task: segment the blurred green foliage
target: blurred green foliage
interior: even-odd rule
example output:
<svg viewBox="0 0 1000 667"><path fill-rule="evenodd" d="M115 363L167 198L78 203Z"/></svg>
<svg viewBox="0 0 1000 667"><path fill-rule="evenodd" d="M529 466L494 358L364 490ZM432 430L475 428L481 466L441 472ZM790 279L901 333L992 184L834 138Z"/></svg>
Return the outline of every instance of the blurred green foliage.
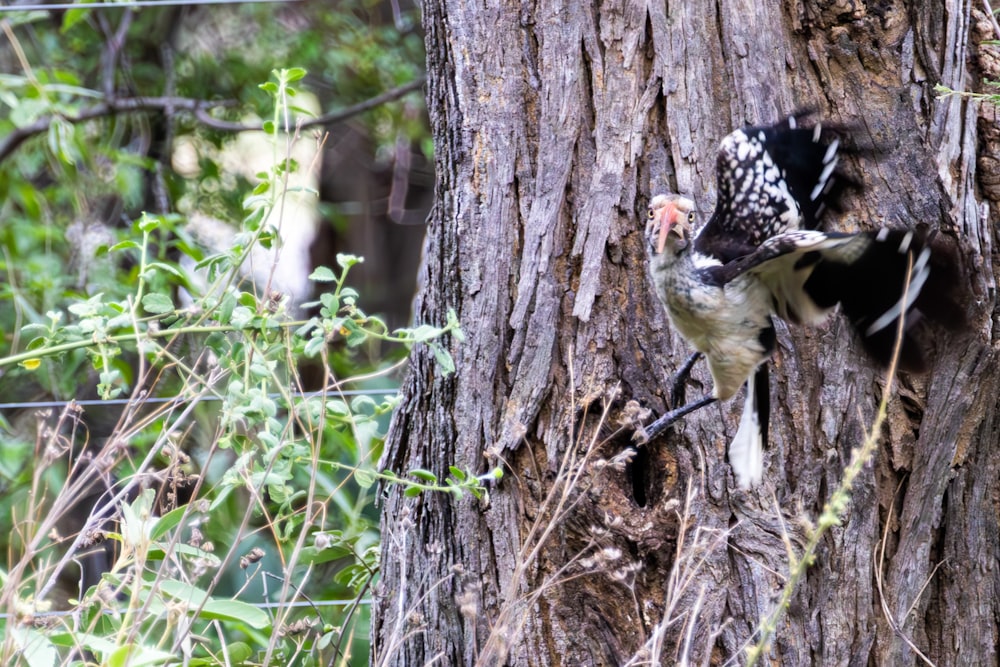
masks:
<svg viewBox="0 0 1000 667"><path fill-rule="evenodd" d="M108 664L169 663L181 654L194 664L367 664L367 596L378 567L374 481L409 484L411 489L479 493L481 480L455 468L443 482L426 470L415 476L375 469L393 402L391 393L347 397L338 390L393 386L393 355L383 345L431 345L448 372L448 342L460 337L456 320L395 332L359 308L364 299L343 282L355 258L338 257L338 268L312 276L326 291L304 318L260 290L241 285L238 271L254 246L275 243L261 211L274 206L283 181L283 135L272 135L277 157L269 172L250 177L233 173L212 150L199 151L195 169L174 171L174 148L184 142L221 151L237 136L226 124L267 121L281 128L285 112L307 119L295 101L311 93L323 114L350 106L421 77L424 59L418 12L395 3L349 0L341 2L125 8L87 7L63 11L3 12L0 78L0 393L5 401L128 397L148 367L152 395L202 397L192 410L142 408L133 414L117 406L87 408L82 420L57 408L43 418L30 409L2 411L0 526L4 554L4 657L16 664L77 664L88 651ZM84 449L98 460L114 443L113 490L136 482L135 491L111 504L122 520L105 539L117 544L116 561L100 586L61 596L45 588L73 536L60 524L41 534L50 513L80 511L74 490ZM400 137L431 151L420 93L416 91L354 117L374 140L376 159L389 159ZM222 249L200 246L187 229L187 214L196 209L240 226L234 245ZM156 469L199 486L186 506L174 488L173 511L139 488ZM318 365L323 394L298 400L301 363ZM71 618L32 623L54 600L79 612ZM203 637L193 645L169 641L182 635L179 612ZM266 610L241 604L309 602ZM264 555L241 564L255 546Z"/></svg>

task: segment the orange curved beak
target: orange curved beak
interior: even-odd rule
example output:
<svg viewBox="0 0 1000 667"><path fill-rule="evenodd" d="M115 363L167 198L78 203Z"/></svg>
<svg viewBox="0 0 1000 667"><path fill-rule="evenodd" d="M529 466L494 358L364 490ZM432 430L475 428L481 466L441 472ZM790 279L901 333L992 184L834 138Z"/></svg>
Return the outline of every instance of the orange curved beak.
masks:
<svg viewBox="0 0 1000 667"><path fill-rule="evenodd" d="M676 206L672 203L667 203L660 213L659 228L659 232L657 240L657 253L661 253L664 251L666 240L670 230L677 222L677 211Z"/></svg>

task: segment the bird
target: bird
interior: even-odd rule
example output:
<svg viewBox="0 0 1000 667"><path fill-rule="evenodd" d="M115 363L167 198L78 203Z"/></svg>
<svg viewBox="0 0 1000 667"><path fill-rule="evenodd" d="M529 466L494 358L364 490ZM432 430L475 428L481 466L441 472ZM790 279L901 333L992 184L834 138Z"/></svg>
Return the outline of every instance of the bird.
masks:
<svg viewBox="0 0 1000 667"><path fill-rule="evenodd" d="M775 316L792 324L820 326L839 306L874 362L887 367L893 356L899 319L903 315L905 328L898 363L899 369L920 372L928 367L922 330L932 321L954 330L964 322L964 312L954 292L958 283L954 259L927 229L889 228L853 233L823 231L820 226L827 213L845 211L845 193L863 186L838 168L846 127L802 124L809 114L796 114L777 124L738 129L721 140L716 159L717 203L707 222L700 226L694 200L680 194L659 194L651 198L646 216L645 241L650 279L674 329L695 351L675 377L673 395L682 395L687 373L700 356L705 357L714 384L710 395L673 409L636 433L637 440L650 441L683 416L712 403L730 399L743 387L747 387L741 419L727 453L738 487L748 490L762 479L769 414L768 361L776 349Z"/></svg>

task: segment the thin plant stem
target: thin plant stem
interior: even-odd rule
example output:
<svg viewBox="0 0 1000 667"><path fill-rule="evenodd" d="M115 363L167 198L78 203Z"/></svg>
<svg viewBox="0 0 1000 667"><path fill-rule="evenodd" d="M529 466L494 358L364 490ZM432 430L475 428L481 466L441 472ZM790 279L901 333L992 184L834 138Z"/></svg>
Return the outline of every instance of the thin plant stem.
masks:
<svg viewBox="0 0 1000 667"><path fill-rule="evenodd" d="M820 541L826 532L840 524L850 502L852 489L857 478L865 467L875 456L880 440L879 434L887 416L887 410L897 369L905 328L905 311L900 313L892 357L886 376L885 387L876 416L864 441L858 446L852 449L850 462L845 468L840 485L834 490L824 507L807 541L800 557L791 556L790 572L780 596L769 614L763 619L758 627L759 636L757 642L747 650L747 667L753 667L770 648L770 643L798 585L813 562ZM901 303L906 304L910 285L913 258L910 252Z"/></svg>

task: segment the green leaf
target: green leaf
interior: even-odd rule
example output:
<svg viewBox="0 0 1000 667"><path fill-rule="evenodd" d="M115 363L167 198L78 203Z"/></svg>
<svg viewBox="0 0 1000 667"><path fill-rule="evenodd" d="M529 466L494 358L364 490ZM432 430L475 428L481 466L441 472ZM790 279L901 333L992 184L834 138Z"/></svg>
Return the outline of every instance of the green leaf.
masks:
<svg viewBox="0 0 1000 667"><path fill-rule="evenodd" d="M361 257L349 254L338 253L336 256L336 261L339 266L346 269L356 264L361 263L365 260Z"/></svg>
<svg viewBox="0 0 1000 667"><path fill-rule="evenodd" d="M171 557L176 558L180 556L198 560L203 564L211 568L218 567L222 562L220 558L213 553L185 544L180 543L174 545L170 550ZM153 561L161 561L167 559L167 553L166 544L154 543L149 549L147 553L149 559Z"/></svg>
<svg viewBox="0 0 1000 667"><path fill-rule="evenodd" d="M182 582L177 580L167 579L160 582L159 590L168 596L182 602L186 603L189 607L194 608L199 606L207 602L210 596L207 592L194 586Z"/></svg>
<svg viewBox="0 0 1000 667"><path fill-rule="evenodd" d="M179 524L187 509L187 506L181 506L163 515L154 527L150 534L150 538L155 541L161 538L170 530Z"/></svg>
<svg viewBox="0 0 1000 667"><path fill-rule="evenodd" d="M436 475L430 471L418 468L410 470L408 474L421 480L434 484L438 483L438 479Z"/></svg>
<svg viewBox="0 0 1000 667"><path fill-rule="evenodd" d="M237 600L217 599L210 599L203 608L200 618L244 623L256 629L262 629L270 626L270 620L267 614L259 608Z"/></svg>
<svg viewBox="0 0 1000 667"><path fill-rule="evenodd" d="M229 324L238 329L246 328L254 317L253 311L244 306L239 306L232 312Z"/></svg>
<svg viewBox="0 0 1000 667"><path fill-rule="evenodd" d="M330 415L339 417L350 416L350 411L347 404L343 400L337 399L329 399L326 403L326 408Z"/></svg>
<svg viewBox="0 0 1000 667"><path fill-rule="evenodd" d="M333 282L338 279L331 269L324 266L319 266L309 275L309 279L318 282Z"/></svg>
<svg viewBox="0 0 1000 667"><path fill-rule="evenodd" d="M155 293L151 293L145 295L142 299L142 305L145 311L154 314L165 314L174 310L174 305L171 299L168 295Z"/></svg>
<svg viewBox="0 0 1000 667"><path fill-rule="evenodd" d="M155 648L133 644L127 644L120 647L109 656L106 663L110 667L144 667L148 665L160 665L177 660L173 654Z"/></svg>
<svg viewBox="0 0 1000 667"><path fill-rule="evenodd" d="M330 315L336 314L340 307L340 303L337 295L332 292L327 292L320 295L320 303L328 310Z"/></svg>
<svg viewBox="0 0 1000 667"><path fill-rule="evenodd" d="M289 109L297 114L311 118L315 117L316 115L313 110L303 107L295 105L290 105ZM289 192L290 191L300 190L297 188L289 188Z"/></svg>
<svg viewBox="0 0 1000 667"><path fill-rule="evenodd" d="M298 67L295 67L284 70L284 80L288 83L294 82L303 79L307 73L307 72L304 68Z"/></svg>
<svg viewBox="0 0 1000 667"><path fill-rule="evenodd" d="M352 412L359 413L366 415L371 415L375 412L377 405L371 396L365 395L359 395L352 399L350 405Z"/></svg>
<svg viewBox="0 0 1000 667"><path fill-rule="evenodd" d="M323 349L326 345L326 339L321 335L317 335L308 340L303 349L303 353L310 358L316 357Z"/></svg>
<svg viewBox="0 0 1000 667"><path fill-rule="evenodd" d="M363 330L356 329L347 334L346 341L348 347L356 347L362 344L367 340L368 336Z"/></svg>
<svg viewBox="0 0 1000 667"><path fill-rule="evenodd" d="M173 266L160 262L151 262L147 264L147 269L154 269L168 273L178 278L184 278L183 273Z"/></svg>
<svg viewBox="0 0 1000 667"><path fill-rule="evenodd" d="M109 654L116 650L117 646L115 642L103 637L77 630L73 632L57 633L50 635L50 638L55 645L60 646L77 648L81 646L91 650L91 651Z"/></svg>
<svg viewBox="0 0 1000 667"><path fill-rule="evenodd" d="M434 355L435 359L445 375L449 375L455 371L455 365L453 359L448 351L438 343L434 342L428 343Z"/></svg>
<svg viewBox="0 0 1000 667"><path fill-rule="evenodd" d="M220 650L218 657L198 658L191 658L188 662L184 663L187 667L218 667L223 664L228 665L242 665L248 662L253 653L253 651L249 645L243 642L226 643L223 646L225 653ZM225 655L225 661L219 660Z"/></svg>
<svg viewBox="0 0 1000 667"><path fill-rule="evenodd" d="M228 324L231 320L233 312L237 304L236 298L231 292L227 292L223 297L218 309L217 321L223 324Z"/></svg>
<svg viewBox="0 0 1000 667"><path fill-rule="evenodd" d="M357 482L363 489L367 489L374 485L377 478L374 472L365 468L356 468L354 475Z"/></svg>
<svg viewBox="0 0 1000 667"><path fill-rule="evenodd" d="M75 129L69 122L57 116L51 119L48 134L48 144L51 151L59 160L68 165L75 165L79 158L75 143Z"/></svg>
<svg viewBox="0 0 1000 667"><path fill-rule="evenodd" d="M162 223L161 217L144 213L137 222L138 228L143 232L150 232L159 228Z"/></svg>
<svg viewBox="0 0 1000 667"><path fill-rule="evenodd" d="M133 249L137 250L142 249L140 245L134 241L126 240L113 245L108 248L109 253L127 249Z"/></svg>
<svg viewBox="0 0 1000 667"><path fill-rule="evenodd" d="M6 13L5 19L13 26L27 25L31 23L46 22L51 22L52 18L51 12L41 10L35 11L19 10Z"/></svg>
<svg viewBox="0 0 1000 667"><path fill-rule="evenodd" d="M465 336L460 326L460 322L454 309L449 308L447 314L447 320L446 327L451 330L451 334L455 340L461 342L465 340Z"/></svg>
<svg viewBox="0 0 1000 667"><path fill-rule="evenodd" d="M57 664L59 657L54 645L42 634L34 630L16 626L12 626L7 629L9 637L13 639L19 650L22 658L29 667L52 667Z"/></svg>
<svg viewBox="0 0 1000 667"><path fill-rule="evenodd" d="M408 330L409 336L414 343L424 342L430 340L439 336L443 333L442 329L430 325L424 324L410 330ZM405 329L401 332L408 332Z"/></svg>
<svg viewBox="0 0 1000 667"><path fill-rule="evenodd" d="M66 11L63 17L61 28L61 33L66 33L77 24L84 19L90 14L90 10L86 8L71 8Z"/></svg>
<svg viewBox="0 0 1000 667"><path fill-rule="evenodd" d="M349 548L343 545L335 544L323 549L319 549L315 547L304 547L301 552L299 563L302 565L316 565L354 556L354 552Z"/></svg>

